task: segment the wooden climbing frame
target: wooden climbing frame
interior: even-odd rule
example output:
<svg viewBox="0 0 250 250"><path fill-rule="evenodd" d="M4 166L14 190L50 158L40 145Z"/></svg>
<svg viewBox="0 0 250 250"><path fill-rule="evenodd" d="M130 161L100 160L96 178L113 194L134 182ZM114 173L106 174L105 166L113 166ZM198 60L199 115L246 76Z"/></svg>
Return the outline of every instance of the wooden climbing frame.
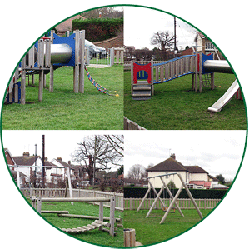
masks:
<svg viewBox="0 0 250 250"><path fill-rule="evenodd" d="M48 197L32 197L32 205L35 209L36 207L37 212L41 214L42 212L42 202L73 202L71 203L78 202L99 202L99 215L98 220L96 220L90 224L86 226L74 228L61 228L62 231L70 233L80 233L92 230L96 228L98 228L103 231L109 232L110 235L113 236L115 235L114 227L115 221L115 216L114 218L115 210L115 196L113 196L109 198L103 197L72 197L74 198L66 197L52 197L54 198ZM110 213L109 222L103 222L103 202L110 202ZM110 229L104 228L102 227L107 227Z"/></svg>

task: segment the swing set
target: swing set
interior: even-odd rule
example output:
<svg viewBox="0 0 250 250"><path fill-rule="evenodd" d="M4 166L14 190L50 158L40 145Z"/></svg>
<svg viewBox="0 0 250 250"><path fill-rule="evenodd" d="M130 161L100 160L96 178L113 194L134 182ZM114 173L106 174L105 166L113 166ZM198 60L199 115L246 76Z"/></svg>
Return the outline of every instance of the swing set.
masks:
<svg viewBox="0 0 250 250"><path fill-rule="evenodd" d="M156 196L148 212L147 211L146 219L150 214L158 201L159 200L161 204L162 208L162 209L165 213L162 218L160 224L162 224L172 209L175 213L175 209L180 213L183 218L184 216L179 206L178 207L177 199L179 196L183 188L185 189L188 195L197 211L197 212L201 219L203 218L202 214L197 205L193 197L186 184L179 173L173 172L175 173L170 173L162 175L152 177L148 177L148 181L149 187L138 208L137 207L137 212L140 210L145 200L148 196L149 193L150 195L151 190L151 188ZM167 184L163 178L165 177L167 178L171 176L176 176L176 174L181 182L181 185L174 197L172 193L168 187ZM160 178L162 185L160 191L157 193L156 189L154 188L152 183L151 180L153 178ZM165 188L170 197L170 203L168 207L164 203L161 197L162 192L165 190Z"/></svg>

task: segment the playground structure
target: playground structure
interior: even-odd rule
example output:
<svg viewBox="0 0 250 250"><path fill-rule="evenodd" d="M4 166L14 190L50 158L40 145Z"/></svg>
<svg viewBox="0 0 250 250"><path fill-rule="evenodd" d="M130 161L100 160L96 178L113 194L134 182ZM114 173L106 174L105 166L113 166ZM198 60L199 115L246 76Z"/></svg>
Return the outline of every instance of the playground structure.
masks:
<svg viewBox="0 0 250 250"><path fill-rule="evenodd" d="M82 233L90 231L97 228L101 231L103 231L108 232L111 236L115 236L115 226L114 228L115 220L115 197L113 196L109 198L103 197L69 197L71 198L65 197L61 197L57 198L53 197L32 197L32 207L36 209L38 213L57 213L58 215L66 217L68 214L68 217L77 217L77 215L73 215L69 216L67 211L42 211L42 202L72 202L70 203L79 202L98 202L99 204L99 215L98 220L96 220L90 224L86 226L74 228L62 228L60 229L64 232L71 233ZM110 217L108 218L109 222L104 222L103 211L103 202L110 202ZM82 218L89 218L86 216L82 216ZM94 217L90 217L91 220Z"/></svg>
<svg viewBox="0 0 250 250"><path fill-rule="evenodd" d="M147 218L150 215L158 200L159 200L162 206L162 209L165 213L161 220L160 224L162 224L172 209L176 209L181 215L183 218L184 216L180 208L177 203L177 199L184 187L184 189L185 189L197 212L201 219L203 218L202 214L199 209L192 195L183 179L179 173L170 173L162 175L152 177L148 177L148 181L149 187L138 208L137 207L137 212L140 210L144 202L151 190L152 189L156 196L146 216ZM165 177L167 178L171 176L174 176L177 175L181 183L181 185L178 190L175 196L173 198L173 195L163 178ZM149 180L152 178L160 178L162 183L162 187L158 193L157 192L153 186L152 182ZM169 207L166 207L161 197L160 197L165 188L170 197L170 202L171 200Z"/></svg>
<svg viewBox="0 0 250 250"><path fill-rule="evenodd" d="M194 54L175 58L165 62L154 63L153 61L149 62L131 62L131 84L132 82L131 91L133 100L146 100L151 98L154 94L154 84L165 83L189 74L192 74L192 90L202 92L203 86L209 85L213 91L215 87L214 82L214 72L233 73L232 69L226 60L213 60L213 54L207 55L200 52ZM222 99L218 100L215 107L207 109L212 112L220 112L222 108L229 102L235 93L237 99L242 99L240 88L236 80L232 85L234 85L225 94Z"/></svg>
<svg viewBox="0 0 250 250"><path fill-rule="evenodd" d="M31 47L18 66L13 76L7 89L7 93L5 101L7 103L18 102L25 105L26 81L26 77L32 76L32 86L34 83L34 75L39 74L38 101L42 102L42 94L43 90L46 86L46 75L50 73L49 92L53 92L53 73L57 68L66 66L73 67L73 89L74 93L84 93L84 69L88 73L88 78L91 82L100 92L111 95L108 90L104 88L95 81L93 79L88 71L86 66L89 62L88 49L85 44L85 30L80 31L78 30L68 37L59 37L51 30L51 37L43 37L40 39ZM123 48L111 48L107 56L110 62L108 66L123 63ZM22 81L18 81L20 77Z"/></svg>

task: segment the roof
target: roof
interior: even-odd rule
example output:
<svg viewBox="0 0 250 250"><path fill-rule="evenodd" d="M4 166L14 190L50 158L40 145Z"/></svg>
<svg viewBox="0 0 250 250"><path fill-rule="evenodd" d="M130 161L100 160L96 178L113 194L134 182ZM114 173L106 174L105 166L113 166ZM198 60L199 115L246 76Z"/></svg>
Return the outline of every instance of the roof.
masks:
<svg viewBox="0 0 250 250"><path fill-rule="evenodd" d="M207 172L202 168L197 166L185 166L185 168L186 168L188 172L193 173L209 173Z"/></svg>
<svg viewBox="0 0 250 250"><path fill-rule="evenodd" d="M156 165L155 166L148 169L147 168L147 172L179 172L183 172L187 171L185 167L179 162L178 162L171 157L166 160Z"/></svg>
<svg viewBox="0 0 250 250"><path fill-rule="evenodd" d="M17 157L13 157L13 158L17 165L27 166L31 166L35 163L36 159L40 158L41 157L33 156L19 156Z"/></svg>

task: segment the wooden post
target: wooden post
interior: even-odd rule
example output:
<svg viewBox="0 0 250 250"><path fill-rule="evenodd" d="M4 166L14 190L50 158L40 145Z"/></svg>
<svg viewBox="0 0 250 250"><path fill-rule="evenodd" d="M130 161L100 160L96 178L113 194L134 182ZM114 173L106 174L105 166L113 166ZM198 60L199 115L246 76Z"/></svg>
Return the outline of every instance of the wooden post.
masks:
<svg viewBox="0 0 250 250"><path fill-rule="evenodd" d="M15 79L14 84L15 82L14 95L14 102L16 102L16 104L19 100L18 99L18 87L16 83L17 83L18 75L18 69L16 70L14 75Z"/></svg>
<svg viewBox="0 0 250 250"><path fill-rule="evenodd" d="M163 177L160 177L161 181L162 181L163 185L166 189L170 197L170 200L173 200L174 197L173 197L172 193L167 186L167 185L162 178ZM178 205L176 201L175 204L175 205L177 209L181 215L183 218L184 216L179 206Z"/></svg>
<svg viewBox="0 0 250 250"><path fill-rule="evenodd" d="M41 214L42 206L42 200L40 196L38 199L37 197L37 212Z"/></svg>
<svg viewBox="0 0 250 250"><path fill-rule="evenodd" d="M74 70L73 87L74 93L78 93L79 85L79 31L78 29L75 33L75 63Z"/></svg>
<svg viewBox="0 0 250 250"><path fill-rule="evenodd" d="M160 197L161 194L163 190L163 187L162 187L158 194L157 195L157 196L151 206L150 209L147 214L146 217L150 217L149 216L153 209L156 203ZM163 206L164 206L163 200L162 202Z"/></svg>
<svg viewBox="0 0 250 250"><path fill-rule="evenodd" d="M202 90L202 53L199 53L200 56L199 61L199 91L201 94Z"/></svg>
<svg viewBox="0 0 250 250"><path fill-rule="evenodd" d="M43 80L44 73L43 75L43 71L42 69L39 73L39 84L38 97L38 101L41 102L42 102L42 98L43 88L43 82L44 78Z"/></svg>
<svg viewBox="0 0 250 250"><path fill-rule="evenodd" d="M32 205L33 208L36 209L37 209L36 205L36 201L35 197L31 197Z"/></svg>
<svg viewBox="0 0 250 250"><path fill-rule="evenodd" d="M21 81L21 104L25 104L25 96L26 92L25 94L26 88L26 69L25 71L26 65L26 60L25 55L22 60L22 66Z"/></svg>
<svg viewBox="0 0 250 250"><path fill-rule="evenodd" d="M103 222L103 202L100 202L99 205L99 221ZM102 231L102 227L99 227L99 231Z"/></svg>
<svg viewBox="0 0 250 250"><path fill-rule="evenodd" d="M80 60L79 77L79 91L80 93L84 93L84 73L85 67L84 69L85 59L84 60L85 52L85 30L84 30L80 32L80 36L79 39L80 37L79 45L80 49L79 50L80 56Z"/></svg>
<svg viewBox="0 0 250 250"><path fill-rule="evenodd" d="M138 208L137 207L137 212L141 209L142 205L147 197L149 193L151 190L151 186L149 186L147 191L140 204Z"/></svg>
<svg viewBox="0 0 250 250"><path fill-rule="evenodd" d="M39 74L39 84L38 97L38 101L41 102L42 100L42 95L44 83L44 73L42 67L43 69L44 63L44 42L41 38L38 42L38 49L37 64L40 69Z"/></svg>
<svg viewBox="0 0 250 250"><path fill-rule="evenodd" d="M124 247L134 247L136 246L135 242L136 244L136 238L135 229L131 229L127 228L129 229L125 229L123 230L124 236Z"/></svg>
<svg viewBox="0 0 250 250"><path fill-rule="evenodd" d="M186 184L183 180L180 174L177 174L180 179L182 183L182 186L185 188L188 195L197 211L201 219L203 218L202 214L199 209L194 199L193 198L191 193L188 188Z"/></svg>
<svg viewBox="0 0 250 250"><path fill-rule="evenodd" d="M198 72L198 54L196 51L195 62L195 90L194 88L195 92L197 92L197 86Z"/></svg>
<svg viewBox="0 0 250 250"><path fill-rule="evenodd" d="M159 223L162 224L164 222L168 214L171 210L173 206L173 204L175 204L178 197L182 190L182 186L181 186L176 194L176 195L173 199L168 208L166 212L162 218L161 222Z"/></svg>
<svg viewBox="0 0 250 250"><path fill-rule="evenodd" d="M110 199L110 235L113 236L114 236L114 231L115 215L115 196L112 196Z"/></svg>

